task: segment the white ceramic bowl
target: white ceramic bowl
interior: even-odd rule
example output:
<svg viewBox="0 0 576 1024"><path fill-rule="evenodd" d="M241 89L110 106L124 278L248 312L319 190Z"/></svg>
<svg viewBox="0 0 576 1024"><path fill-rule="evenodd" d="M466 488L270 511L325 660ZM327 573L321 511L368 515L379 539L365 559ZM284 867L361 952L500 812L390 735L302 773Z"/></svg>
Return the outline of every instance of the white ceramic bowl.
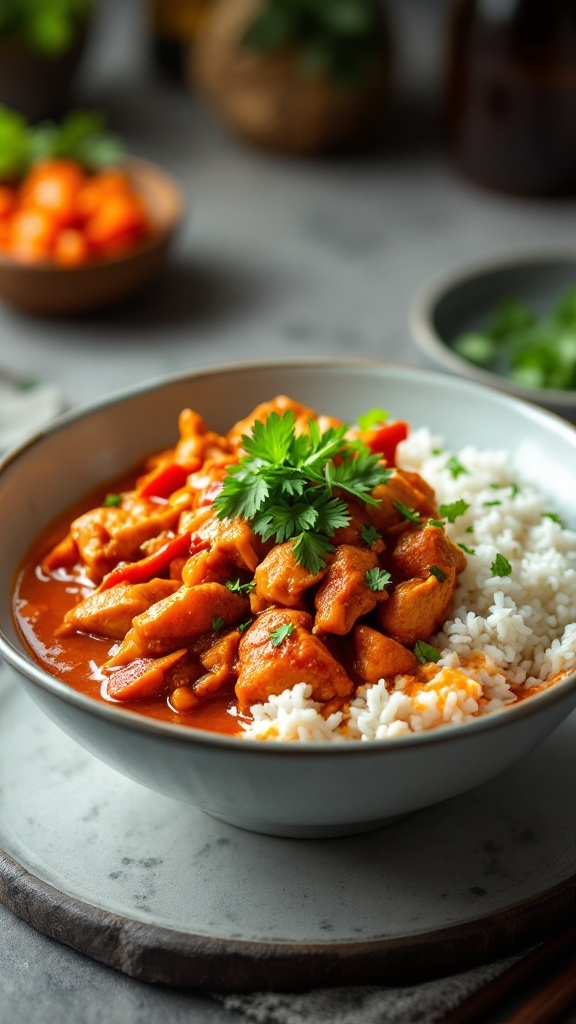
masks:
<svg viewBox="0 0 576 1024"><path fill-rule="evenodd" d="M484 330L501 302L509 298L517 298L540 316L547 316L566 290L576 284L576 252L558 252L525 253L484 260L442 275L423 287L415 296L409 310L410 329L416 343L429 365L463 376L540 405L576 423L576 391L524 386L494 371L480 367L461 357L454 349L454 344L461 334Z"/></svg>
<svg viewBox="0 0 576 1024"><path fill-rule="evenodd" d="M458 447L468 442L490 449L506 446L572 524L576 505L576 431L558 418L489 389L442 375L382 363L334 362L232 367L179 376L132 391L64 417L6 459L0 471L0 654L17 669L32 698L61 728L103 761L149 788L200 807L229 823L264 833L291 836L326 836L359 832L470 789L508 768L545 738L576 705L576 673L517 706L462 725L396 739L340 745L259 743L154 721L117 706L98 703L53 678L33 661L16 631L9 608L15 572L31 541L47 522L85 493L133 466L142 456L175 442L177 413L186 405L195 408L222 432L259 402L281 392L329 414L353 421L358 413L376 405L416 425L428 424Z"/></svg>

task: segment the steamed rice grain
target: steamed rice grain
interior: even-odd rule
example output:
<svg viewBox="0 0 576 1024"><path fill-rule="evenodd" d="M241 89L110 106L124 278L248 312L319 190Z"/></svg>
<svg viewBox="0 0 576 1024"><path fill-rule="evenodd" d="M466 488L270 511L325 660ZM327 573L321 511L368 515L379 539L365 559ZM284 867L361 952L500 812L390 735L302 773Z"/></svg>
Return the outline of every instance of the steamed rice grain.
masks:
<svg viewBox="0 0 576 1024"><path fill-rule="evenodd" d="M435 489L438 506L463 499L470 507L452 523L445 523L448 537L467 551L467 566L459 576L452 614L431 642L440 652L439 662L425 667L426 681L418 684L401 676L360 687L347 708L324 718L321 705L311 700L311 690L306 681L250 709L254 720L244 724L244 735L253 739L300 740L364 740L390 738L462 722L497 711L576 669L576 533L558 522L546 499L533 485L520 480L506 452L483 452L469 446L456 453L443 448L441 440L422 427L398 447L398 467L417 472ZM509 575L496 575L493 569L498 553L506 558L513 569Z"/></svg>

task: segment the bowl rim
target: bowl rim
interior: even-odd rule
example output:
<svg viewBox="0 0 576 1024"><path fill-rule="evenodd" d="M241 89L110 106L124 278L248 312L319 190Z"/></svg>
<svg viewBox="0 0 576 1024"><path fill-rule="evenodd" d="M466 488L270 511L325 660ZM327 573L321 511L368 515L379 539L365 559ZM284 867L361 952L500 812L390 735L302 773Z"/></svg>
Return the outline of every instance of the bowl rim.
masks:
<svg viewBox="0 0 576 1024"><path fill-rule="evenodd" d="M541 706L550 707L576 695L576 669L543 690L519 702L453 727L448 725L406 736L360 741L281 741L267 742L248 739L242 735L226 735L149 717L115 703L101 702L68 686L15 647L0 630L0 656L29 683L78 710L108 721L117 726L177 743L242 753L247 756L306 756L339 757L344 750L350 756L367 756L386 750L393 752L408 748L457 742L467 735L500 729L513 721L524 720L538 713ZM412 380L423 379L428 383L436 381L449 389L465 389L474 394L482 392L498 405L518 407L530 419L543 422L576 446L576 429L559 416L474 381L458 379L436 371L383 360L328 357L304 360L259 361L210 365L152 378L64 412L21 444L0 457L0 486L6 469L26 456L28 451L46 438L70 427L77 421L132 397L148 394L190 379L267 371L323 369L379 370Z"/></svg>
<svg viewBox="0 0 576 1024"><path fill-rule="evenodd" d="M503 390L510 394L537 404L548 403L560 408L576 408L576 389L537 388L521 385L502 375L475 365L457 354L434 327L434 313L438 303L451 292L476 278L487 276L493 273L526 266L564 264L573 263L576 269L576 249L565 248L549 248L531 251L514 251L480 259L441 273L417 290L410 303L408 313L409 328L418 347L423 354L453 373L467 377L479 383Z"/></svg>
<svg viewBox="0 0 576 1024"><path fill-rule="evenodd" d="M128 263L165 242L172 236L182 222L186 214L186 203L183 191L174 177L161 166L153 162L136 156L129 155L115 166L115 170L123 168L137 173L141 171L145 174L161 179L164 185L170 189L174 203L174 213L162 226L154 228L149 236L145 238L138 244L126 252L102 259L92 259L76 266L64 267L51 260L43 260L36 263L20 262L0 250L0 271L12 271L16 273L39 274L43 276L60 276L64 273L68 279L88 274L98 269L111 268Z"/></svg>

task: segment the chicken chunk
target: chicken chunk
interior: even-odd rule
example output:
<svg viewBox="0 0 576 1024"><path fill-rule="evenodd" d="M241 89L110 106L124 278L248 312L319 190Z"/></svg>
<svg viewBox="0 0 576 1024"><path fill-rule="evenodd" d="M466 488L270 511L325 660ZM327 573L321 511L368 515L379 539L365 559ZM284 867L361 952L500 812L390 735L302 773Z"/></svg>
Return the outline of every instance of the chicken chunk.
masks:
<svg viewBox="0 0 576 1024"><path fill-rule="evenodd" d="M456 577L466 566L466 559L463 551L447 537L443 530L428 524L424 529L408 529L398 539L391 557L391 566L394 579L405 580L415 577L426 579L430 574L431 567L438 569L454 583Z"/></svg>
<svg viewBox="0 0 576 1024"><path fill-rule="evenodd" d="M176 580L154 579L148 582L138 584L120 583L110 589L93 593L67 612L61 625L55 633L60 636L80 632L118 640L122 640L132 624L133 618L147 610L152 605L173 593L181 586Z"/></svg>
<svg viewBox="0 0 576 1024"><path fill-rule="evenodd" d="M135 645L142 655L158 656L183 646L188 646L199 637L215 629L214 622L221 619L223 626L231 626L245 619L249 613L249 604L246 598L239 596L218 583L205 583L190 588L182 586L174 593L134 618L131 630L125 640Z"/></svg>
<svg viewBox="0 0 576 1024"><path fill-rule="evenodd" d="M373 610L378 602L387 598L385 591L372 591L366 580L366 572L379 566L378 557L372 550L348 545L340 545L328 567L316 594L315 601L316 612L314 630L316 634L330 633L343 636L349 632L358 618Z"/></svg>
<svg viewBox="0 0 576 1024"><path fill-rule="evenodd" d="M393 639L366 625L358 625L354 632L355 656L354 666L359 675L369 683L374 684L383 678L390 679L402 674L412 674L418 669L418 661L412 652Z"/></svg>
<svg viewBox="0 0 576 1024"><path fill-rule="evenodd" d="M160 696L172 686L171 671L187 653L185 649L182 649L160 658L142 658L134 660L128 664L106 670L109 677L107 688L108 695L117 701L149 700Z"/></svg>
<svg viewBox="0 0 576 1024"><path fill-rule="evenodd" d="M148 501L148 513L145 517L141 512L137 515L122 507L100 507L84 514L73 522L70 533L77 546L80 556L87 566L92 578L98 583L119 561L136 561L141 555L141 547L144 542L166 530L172 530L176 527L181 511L178 506L164 505L160 506Z"/></svg>
<svg viewBox="0 0 576 1024"><path fill-rule="evenodd" d="M200 660L203 666L207 671L205 675L201 676L194 685L193 690L198 697L204 697L216 692L235 675L238 652L238 647L241 636L239 630L232 630L221 637L200 656Z"/></svg>
<svg viewBox="0 0 576 1024"><path fill-rule="evenodd" d="M253 597L257 603L251 602L253 607L263 608L270 604L277 604L287 607L298 607L301 603L303 594L323 578L325 569L314 575L294 558L293 542L289 541L273 547L256 569L254 575L256 586Z"/></svg>
<svg viewBox="0 0 576 1024"><path fill-rule="evenodd" d="M412 646L419 640L427 640L440 629L449 614L452 607L454 587L448 578L441 583L433 574L426 579L412 579L401 583L393 590L388 601L381 605L378 610L378 620L384 632L401 644Z"/></svg>
<svg viewBox="0 0 576 1024"><path fill-rule="evenodd" d="M342 666L336 661L322 641L311 633L312 618L308 613L292 609L281 609L271 608L261 613L241 638L238 651L238 677L236 692L240 705L245 708L259 702L266 701L271 694L278 694L302 681L311 684L313 698L320 701L327 701L336 696L346 697L353 691L353 684ZM272 632L282 626L292 628L277 646L272 643Z"/></svg>
<svg viewBox="0 0 576 1024"><path fill-rule="evenodd" d="M374 527L382 533L406 521L402 513L397 506L397 502L410 509L414 509L422 516L437 516L437 510L434 499L434 493L426 482L416 473L410 473L396 469L385 484L380 484L373 492L373 496L379 504L366 506L366 515Z"/></svg>

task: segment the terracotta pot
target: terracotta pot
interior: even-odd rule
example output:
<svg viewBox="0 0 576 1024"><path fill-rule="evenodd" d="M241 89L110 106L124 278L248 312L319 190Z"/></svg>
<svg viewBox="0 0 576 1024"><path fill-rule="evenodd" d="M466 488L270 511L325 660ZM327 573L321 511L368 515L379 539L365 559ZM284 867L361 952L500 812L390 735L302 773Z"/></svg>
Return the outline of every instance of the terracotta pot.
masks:
<svg viewBox="0 0 576 1024"><path fill-rule="evenodd" d="M382 107L388 90L390 59L388 44L383 41L373 73L355 88L345 90L333 84L326 76L308 77L299 72L296 53L289 49L268 55L261 55L243 46L241 41L248 24L260 6L257 0L218 0L205 22L190 53L189 80L233 130L252 142L273 150L304 155L346 149L365 135Z"/></svg>

